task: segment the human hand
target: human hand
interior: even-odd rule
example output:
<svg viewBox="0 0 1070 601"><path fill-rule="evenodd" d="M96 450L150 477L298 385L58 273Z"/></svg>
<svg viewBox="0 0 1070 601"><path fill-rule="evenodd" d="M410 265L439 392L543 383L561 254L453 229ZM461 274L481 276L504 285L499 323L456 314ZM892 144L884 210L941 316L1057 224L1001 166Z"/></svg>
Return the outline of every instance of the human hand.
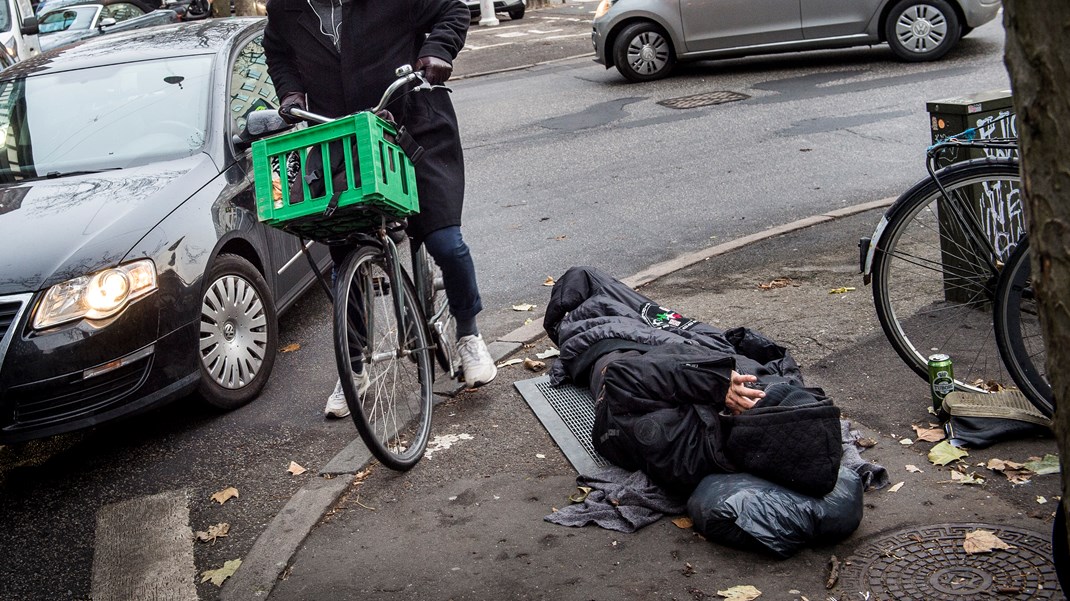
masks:
<svg viewBox="0 0 1070 601"><path fill-rule="evenodd" d="M305 102L305 94L302 92L289 92L282 97L278 111L283 120L290 124L297 124L304 120L291 114L291 110L295 108L302 110L307 110Z"/></svg>
<svg viewBox="0 0 1070 601"><path fill-rule="evenodd" d="M423 71L424 77L430 84L435 85L441 84L448 80L452 73L453 66L448 62L442 59L431 56L425 56L419 58L416 62L414 68L418 71Z"/></svg>
<svg viewBox="0 0 1070 601"><path fill-rule="evenodd" d="M764 397L765 393L759 389L747 387L746 383L754 383L758 381L757 377L753 375L741 374L733 370L731 374L731 383L726 398L726 407L733 415L737 415L748 409L752 408L758 400Z"/></svg>

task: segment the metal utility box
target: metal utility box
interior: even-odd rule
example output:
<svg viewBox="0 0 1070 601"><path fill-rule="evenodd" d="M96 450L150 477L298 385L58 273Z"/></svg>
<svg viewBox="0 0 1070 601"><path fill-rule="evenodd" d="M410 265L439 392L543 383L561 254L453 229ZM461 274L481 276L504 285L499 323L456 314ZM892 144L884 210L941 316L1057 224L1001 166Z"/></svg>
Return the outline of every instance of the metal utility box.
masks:
<svg viewBox="0 0 1070 601"><path fill-rule="evenodd" d="M927 102L926 107L930 117L931 143L936 143L970 128L978 128L978 139L1017 137L1016 119L1010 90L997 90ZM989 156L1008 156L1010 151L990 149L968 149L956 155L953 150L945 153L938 163L939 168L958 161Z"/></svg>

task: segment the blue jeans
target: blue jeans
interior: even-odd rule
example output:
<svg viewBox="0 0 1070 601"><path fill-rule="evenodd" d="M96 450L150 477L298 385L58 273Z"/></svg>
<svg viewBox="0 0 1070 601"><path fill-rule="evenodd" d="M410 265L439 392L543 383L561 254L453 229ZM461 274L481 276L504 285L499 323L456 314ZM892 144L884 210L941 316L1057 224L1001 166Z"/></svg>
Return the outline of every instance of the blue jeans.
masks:
<svg viewBox="0 0 1070 601"><path fill-rule="evenodd" d="M459 322L473 319L482 309L473 260L468 247L464 241L459 226L448 226L429 233L425 237L423 243L428 252L442 271L444 286L451 312ZM337 269L352 247L344 245L330 246L334 266L332 270L332 286L336 278Z"/></svg>

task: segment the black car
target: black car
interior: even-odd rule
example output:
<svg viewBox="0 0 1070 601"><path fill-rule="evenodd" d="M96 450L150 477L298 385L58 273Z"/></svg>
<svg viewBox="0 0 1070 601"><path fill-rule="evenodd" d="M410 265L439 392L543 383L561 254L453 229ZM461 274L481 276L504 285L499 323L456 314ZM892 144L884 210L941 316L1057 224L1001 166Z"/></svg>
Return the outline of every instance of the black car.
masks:
<svg viewBox="0 0 1070 601"><path fill-rule="evenodd" d="M241 406L259 394L272 369L277 349L277 314L291 305L315 280L296 238L260 224L256 217L249 143L240 141L249 112L275 109L278 100L266 69L260 42L265 21L260 18L232 18L184 23L93 38L22 61L0 73L0 120L7 139L0 161L0 444L83 428L197 392L208 404L225 409ZM324 248L311 246L321 266L330 263Z"/></svg>
<svg viewBox="0 0 1070 601"><path fill-rule="evenodd" d="M493 0L493 5L495 13L507 13L511 19L515 20L520 19L524 16L526 9L526 0ZM481 13L481 6L479 0L465 0L472 14L473 18L479 17Z"/></svg>

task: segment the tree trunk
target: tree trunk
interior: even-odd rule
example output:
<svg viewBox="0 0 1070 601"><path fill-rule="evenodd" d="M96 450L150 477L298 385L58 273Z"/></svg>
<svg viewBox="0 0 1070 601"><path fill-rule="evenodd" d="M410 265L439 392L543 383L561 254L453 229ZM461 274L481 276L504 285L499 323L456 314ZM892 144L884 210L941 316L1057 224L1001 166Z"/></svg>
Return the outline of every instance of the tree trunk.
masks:
<svg viewBox="0 0 1070 601"><path fill-rule="evenodd" d="M234 11L236 16L254 16L258 15L257 8L255 0L233 0L234 4Z"/></svg>
<svg viewBox="0 0 1070 601"><path fill-rule="evenodd" d="M1022 159L1022 184L1026 202L1027 228L1032 256L1032 283L1038 295L1041 322L1047 349L1047 373L1052 386L1056 409L1054 423L1062 468L1062 492L1064 511L1070 511L1070 409L1064 403L1070 402L1070 336L1070 143L1070 38L1070 1L1054 1L1003 0L1006 37L1005 61L1011 78Z"/></svg>

